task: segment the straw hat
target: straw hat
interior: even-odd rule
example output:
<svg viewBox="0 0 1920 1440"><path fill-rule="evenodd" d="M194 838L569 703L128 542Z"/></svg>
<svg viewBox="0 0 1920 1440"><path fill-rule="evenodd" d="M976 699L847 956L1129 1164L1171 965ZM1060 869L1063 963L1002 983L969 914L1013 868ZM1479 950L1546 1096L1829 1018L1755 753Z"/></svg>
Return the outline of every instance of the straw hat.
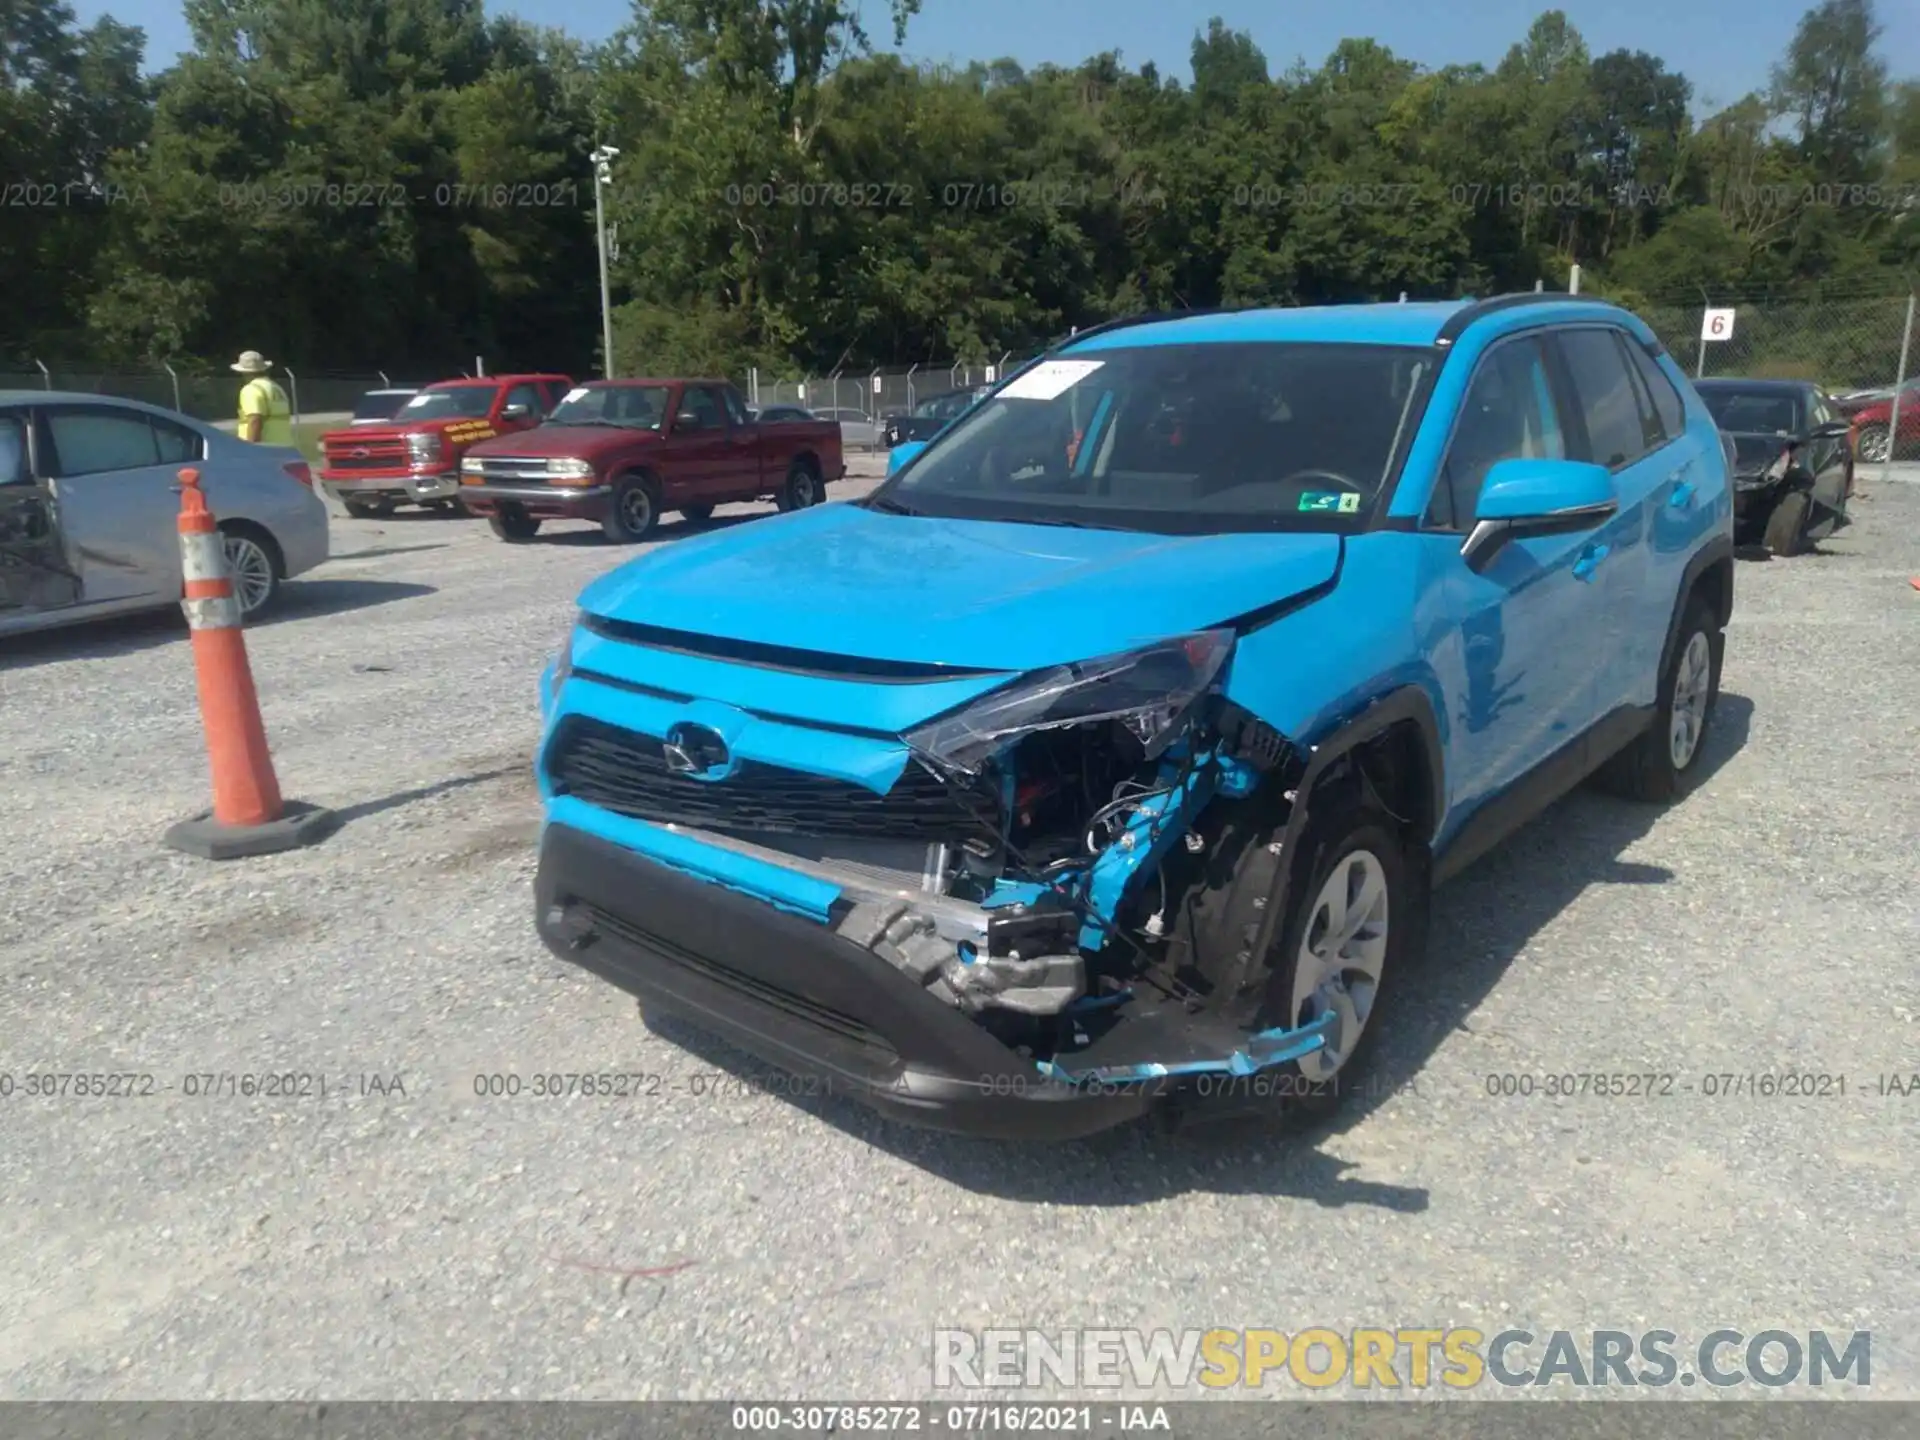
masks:
<svg viewBox="0 0 1920 1440"><path fill-rule="evenodd" d="M236 362L230 368L236 372L246 374L261 374L270 371L273 366L257 351L249 350L242 353Z"/></svg>

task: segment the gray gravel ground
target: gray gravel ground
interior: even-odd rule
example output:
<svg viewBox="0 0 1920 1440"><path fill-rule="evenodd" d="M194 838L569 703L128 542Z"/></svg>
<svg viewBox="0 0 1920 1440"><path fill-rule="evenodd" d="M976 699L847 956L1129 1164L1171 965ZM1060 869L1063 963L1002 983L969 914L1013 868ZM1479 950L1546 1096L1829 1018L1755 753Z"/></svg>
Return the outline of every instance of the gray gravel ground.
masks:
<svg viewBox="0 0 1920 1440"><path fill-rule="evenodd" d="M1400 1088L1316 1134L1126 1132L1050 1149L1000 1147L896 1128L851 1108L756 1097L544 1101L476 1098L476 1073L605 1070L690 1078L748 1062L651 1033L618 992L550 959L532 933L534 684L583 582L628 557L583 529L510 550L466 520L336 521L335 556L248 640L285 791L344 811L345 829L316 850L216 868L160 848L164 827L206 803L206 781L188 649L171 617L7 643L0 673L0 1073L16 1080L0 1116L0 1395L10 1398L877 1398L929 1394L932 1326L1471 1326L1553 1328L1873 1330L1873 1394L1920 1397L1920 1285L1915 1284L1919 1101L1865 1093L1875 1075L1920 1071L1919 874L1920 485L1876 486L1855 527L1801 561L1744 564L1706 783L1666 813L1580 793L1437 898L1431 961L1402 985L1380 1062ZM1486 1076L1564 1072L1673 1073L1668 1098L1490 1099ZM1707 1098L1705 1074L1792 1071L1845 1075L1845 1098ZM182 1077L203 1071L324 1075L326 1098L186 1097ZM128 1099L26 1098L27 1072L148 1073L173 1092Z"/></svg>

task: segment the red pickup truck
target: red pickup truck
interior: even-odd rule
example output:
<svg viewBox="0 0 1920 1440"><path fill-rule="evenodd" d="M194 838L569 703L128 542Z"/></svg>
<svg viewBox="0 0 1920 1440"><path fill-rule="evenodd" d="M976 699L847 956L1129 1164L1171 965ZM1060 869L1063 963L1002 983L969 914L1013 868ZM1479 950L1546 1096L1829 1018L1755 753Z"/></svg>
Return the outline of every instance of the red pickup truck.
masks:
<svg viewBox="0 0 1920 1440"><path fill-rule="evenodd" d="M458 511L459 463L467 448L476 441L538 425L573 382L560 374L518 374L484 378L442 381L423 388L389 422L327 432L322 438L321 489L340 502L351 516L369 518L389 513L398 505L407 503Z"/></svg>
<svg viewBox="0 0 1920 1440"><path fill-rule="evenodd" d="M569 391L539 427L477 443L461 462L460 500L470 512L487 517L495 534L507 542L532 539L546 518L596 520L609 540L632 544L649 534L667 510L703 522L719 504L771 498L785 511L820 503L826 483L845 477L839 425L828 420L753 422L738 391L725 381L701 379L625 379L586 384Z"/></svg>

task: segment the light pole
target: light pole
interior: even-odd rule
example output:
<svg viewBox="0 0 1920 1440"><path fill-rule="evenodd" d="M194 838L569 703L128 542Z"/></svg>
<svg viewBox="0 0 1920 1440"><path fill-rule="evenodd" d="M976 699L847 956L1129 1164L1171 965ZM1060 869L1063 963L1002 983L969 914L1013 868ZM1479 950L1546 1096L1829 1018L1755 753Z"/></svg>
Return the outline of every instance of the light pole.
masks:
<svg viewBox="0 0 1920 1440"><path fill-rule="evenodd" d="M607 241L602 190L611 184L610 161L620 153L615 147L601 145L591 152L590 159L594 166L595 176L594 188L603 340L603 377L613 379L613 342L611 316Z"/></svg>

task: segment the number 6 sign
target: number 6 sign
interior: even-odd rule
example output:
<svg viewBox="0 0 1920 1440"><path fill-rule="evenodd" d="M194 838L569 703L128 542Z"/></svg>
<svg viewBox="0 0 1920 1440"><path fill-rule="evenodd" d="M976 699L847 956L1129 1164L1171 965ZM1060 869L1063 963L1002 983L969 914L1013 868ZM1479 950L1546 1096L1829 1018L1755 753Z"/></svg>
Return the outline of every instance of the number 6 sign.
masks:
<svg viewBox="0 0 1920 1440"><path fill-rule="evenodd" d="M1733 336L1736 313L1734 309L1710 309L1704 311L1701 335L1701 341L1727 341Z"/></svg>

